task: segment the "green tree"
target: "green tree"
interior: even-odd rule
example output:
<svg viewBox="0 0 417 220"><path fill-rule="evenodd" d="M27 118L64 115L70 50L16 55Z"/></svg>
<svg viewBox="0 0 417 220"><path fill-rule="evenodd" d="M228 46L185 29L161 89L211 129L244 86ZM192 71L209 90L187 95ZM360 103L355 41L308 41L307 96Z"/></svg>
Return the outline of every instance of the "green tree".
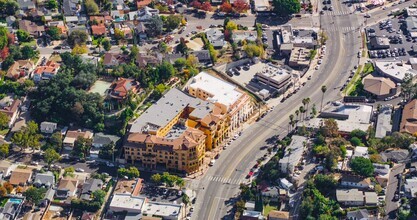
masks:
<svg viewBox="0 0 417 220"><path fill-rule="evenodd" d="M149 21L147 24L147 30L146 30L148 35L152 37L158 36L162 34L163 24L163 23L162 19L158 16L153 16Z"/></svg>
<svg viewBox="0 0 417 220"><path fill-rule="evenodd" d="M338 125L336 120L334 119L327 119L324 121L324 125L321 128L322 134L326 137L337 137L338 135Z"/></svg>
<svg viewBox="0 0 417 220"><path fill-rule="evenodd" d="M105 200L106 192L102 190L97 190L92 193L93 199L93 201L96 201L100 203L101 204L103 204Z"/></svg>
<svg viewBox="0 0 417 220"><path fill-rule="evenodd" d="M76 46L77 45L83 45L87 42L88 36L86 32L82 30L76 30L72 31L67 40L67 43L72 47Z"/></svg>
<svg viewBox="0 0 417 220"><path fill-rule="evenodd" d="M183 55L187 55L189 50L188 46L187 46L184 38L180 38L180 42L179 43L176 47L177 52L181 53Z"/></svg>
<svg viewBox="0 0 417 220"><path fill-rule="evenodd" d="M182 17L177 15L170 15L166 17L165 25L167 29L168 32L173 30L179 27L180 23L181 23Z"/></svg>
<svg viewBox="0 0 417 220"><path fill-rule="evenodd" d="M353 159L352 159L350 164L352 171L359 175L369 177L373 175L374 171L374 167L370 159L362 157L357 157Z"/></svg>
<svg viewBox="0 0 417 220"><path fill-rule="evenodd" d="M58 8L58 4L57 0L49 0L47 3L46 7L49 9L56 9Z"/></svg>
<svg viewBox="0 0 417 220"><path fill-rule="evenodd" d="M258 57L262 55L262 49L258 46L254 44L250 43L252 44L248 44L243 48L246 53L250 58L254 57Z"/></svg>
<svg viewBox="0 0 417 220"><path fill-rule="evenodd" d="M4 27L0 27L0 49L2 49L6 46L8 45L8 30Z"/></svg>
<svg viewBox="0 0 417 220"><path fill-rule="evenodd" d="M323 105L324 95L327 90L327 86L323 85L321 88L322 93L321 104L320 113L322 111Z"/></svg>
<svg viewBox="0 0 417 220"><path fill-rule="evenodd" d="M335 189L338 183L332 175L318 174L315 176L314 177L314 182L315 186L322 194L327 195Z"/></svg>
<svg viewBox="0 0 417 220"><path fill-rule="evenodd" d="M354 137L350 139L350 143L354 146L362 146L363 145L361 141L358 137Z"/></svg>
<svg viewBox="0 0 417 220"><path fill-rule="evenodd" d="M91 15L98 14L99 12L99 8L97 4L94 0L86 0L85 3L86 10L89 15Z"/></svg>
<svg viewBox="0 0 417 220"><path fill-rule="evenodd" d="M122 29L115 28L114 32L114 36L115 38L118 42L120 41L124 42L125 39L125 35L124 31L120 30Z"/></svg>
<svg viewBox="0 0 417 220"><path fill-rule="evenodd" d="M23 194L26 198L26 200L30 202L33 205L38 205L40 201L44 198L46 191L46 189L44 188L37 188L30 186Z"/></svg>
<svg viewBox="0 0 417 220"><path fill-rule="evenodd" d="M0 128L2 129L7 128L9 123L10 119L7 114L6 114L2 112L0 112Z"/></svg>
<svg viewBox="0 0 417 220"><path fill-rule="evenodd" d="M111 45L110 41L106 38L105 38L101 41L102 47L103 45L104 50L109 51L111 49Z"/></svg>
<svg viewBox="0 0 417 220"><path fill-rule="evenodd" d="M53 40L60 40L62 32L60 28L53 26L51 26L51 28L50 26L46 32L51 38ZM55 1L57 0L53 0L51 1Z"/></svg>
<svg viewBox="0 0 417 220"><path fill-rule="evenodd" d="M19 8L19 7L18 3L14 0L1 0L0 3L0 13L3 15L12 15L14 16Z"/></svg>
<svg viewBox="0 0 417 220"><path fill-rule="evenodd" d="M300 1L296 0L273 0L272 5L273 3L274 9L274 10L277 14L277 15L281 17L285 17L291 15L300 11L301 7Z"/></svg>
<svg viewBox="0 0 417 220"><path fill-rule="evenodd" d="M154 174L151 176L151 181L156 184L160 184L162 180L162 178L160 174L158 173Z"/></svg>
<svg viewBox="0 0 417 220"><path fill-rule="evenodd" d="M135 61L137 58L139 54L139 48L135 45L132 46L132 47L129 55L131 60Z"/></svg>
<svg viewBox="0 0 417 220"><path fill-rule="evenodd" d="M73 155L78 156L83 159L85 159L89 154L92 144L92 140L87 138L81 137L81 136L77 138L74 144L74 147L72 153Z"/></svg>
<svg viewBox="0 0 417 220"><path fill-rule="evenodd" d="M24 30L19 29L18 31L17 29L16 35L20 43L21 42L29 42L33 39L32 38L28 32Z"/></svg>
<svg viewBox="0 0 417 220"><path fill-rule="evenodd" d="M73 176L75 171L74 167L71 166L64 169L64 175L63 173L64 177L69 176Z"/></svg>
<svg viewBox="0 0 417 220"><path fill-rule="evenodd" d="M233 21L231 21L229 20L226 25L225 28L226 30L231 31L236 30L238 29L237 24Z"/></svg>
<svg viewBox="0 0 417 220"><path fill-rule="evenodd" d="M30 147L34 150L39 148L40 146L40 138L43 136L38 133L38 130L39 132L38 125L33 121L29 121L25 127L15 133L11 139L12 143L20 147L23 149Z"/></svg>
<svg viewBox="0 0 417 220"><path fill-rule="evenodd" d="M43 156L44 156L44 160L48 165L49 166L53 163L58 161L60 158L60 154L57 153L54 149L50 148L46 150Z"/></svg>
<svg viewBox="0 0 417 220"><path fill-rule="evenodd" d="M0 147L0 157L3 158L7 157L9 154L9 148L10 148L9 144L3 143L5 144L1 144Z"/></svg>
<svg viewBox="0 0 417 220"><path fill-rule="evenodd" d="M112 141L111 143L102 147L99 152L99 158L105 159L108 160L112 160L113 162L114 153L115 149L115 145Z"/></svg>
<svg viewBox="0 0 417 220"><path fill-rule="evenodd" d="M26 45L21 48L22 59L33 59L38 56L39 52L35 50L31 47L27 45Z"/></svg>
<svg viewBox="0 0 417 220"><path fill-rule="evenodd" d="M119 168L118 171L117 170L119 176L125 176L129 178L130 179L138 178L140 175L140 174L139 170L135 167L129 167L128 169L124 168Z"/></svg>

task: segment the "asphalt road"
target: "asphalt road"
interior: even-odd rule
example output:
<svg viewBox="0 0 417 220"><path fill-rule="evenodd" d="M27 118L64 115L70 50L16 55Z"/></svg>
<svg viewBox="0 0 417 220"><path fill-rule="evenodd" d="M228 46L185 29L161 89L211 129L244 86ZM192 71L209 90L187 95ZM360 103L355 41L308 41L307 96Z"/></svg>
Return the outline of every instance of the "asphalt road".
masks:
<svg viewBox="0 0 417 220"><path fill-rule="evenodd" d="M355 55L360 48L360 36L358 31L343 32L341 27L345 27L358 26L358 15L354 15L332 16L324 15L321 20L323 29L335 26L339 28L328 32L327 54L324 59L321 68L314 74L313 79L296 94L290 98L283 104L279 105L270 113L257 123L253 124L244 131L243 135L226 150L222 154L220 158L216 163L207 173L198 186L198 192L197 201L195 205L196 213L191 217L194 219L233 219L233 214L231 211L233 204L232 202L239 192L239 186L231 184L227 181L213 181L211 177L216 175L224 180L243 180L250 169L259 157L265 153L258 150L266 143L268 138L278 134L281 138L286 135L287 131L289 115L293 113L301 104L303 98L310 97L311 101L310 107L314 103L319 107L321 102L322 93L320 89L322 85L326 85L328 89L325 95L325 102L340 99L339 89L334 89L344 84L348 76L348 71L358 64L358 60ZM336 3L334 8L342 7L340 3Z"/></svg>

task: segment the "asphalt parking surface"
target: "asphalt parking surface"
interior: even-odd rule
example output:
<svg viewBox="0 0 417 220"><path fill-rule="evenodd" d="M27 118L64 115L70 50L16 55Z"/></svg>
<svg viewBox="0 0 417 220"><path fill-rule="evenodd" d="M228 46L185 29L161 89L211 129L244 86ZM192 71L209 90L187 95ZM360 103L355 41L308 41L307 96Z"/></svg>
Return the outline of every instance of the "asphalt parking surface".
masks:
<svg viewBox="0 0 417 220"><path fill-rule="evenodd" d="M375 36L383 37L384 36L390 38L390 48L391 52L394 48L400 49L405 47L406 55L400 55L394 58L392 57L371 57L372 59L387 60L394 60L392 59L399 60L408 61L410 57L414 55L412 47L417 47L417 40L408 40L406 36L407 36L407 32L404 21L402 21L398 18L387 18L384 22L385 26L380 26L380 23L377 24L368 28L367 27L367 32L368 38L373 29L375 32ZM388 22L389 20L392 27L391 34L388 27L385 22ZM397 39L397 43L395 43L395 38ZM378 51L374 50L370 49L372 51Z"/></svg>
<svg viewBox="0 0 417 220"><path fill-rule="evenodd" d="M167 202L167 201L176 203L177 204L181 204L182 202L182 195L178 194L179 190L177 189L168 189L164 187L160 186L156 186L150 185L145 184L142 190L142 195L144 195L152 201L161 202Z"/></svg>

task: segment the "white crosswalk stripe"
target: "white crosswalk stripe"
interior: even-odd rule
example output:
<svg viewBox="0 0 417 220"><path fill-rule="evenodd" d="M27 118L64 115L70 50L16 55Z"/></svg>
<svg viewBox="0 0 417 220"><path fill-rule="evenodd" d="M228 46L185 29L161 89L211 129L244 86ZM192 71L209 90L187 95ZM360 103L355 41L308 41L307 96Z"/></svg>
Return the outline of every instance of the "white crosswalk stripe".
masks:
<svg viewBox="0 0 417 220"><path fill-rule="evenodd" d="M332 32L341 31L343 32L352 31L356 29L356 27L351 27L353 26L347 27L337 27L333 26L333 27L326 28L326 31Z"/></svg>
<svg viewBox="0 0 417 220"><path fill-rule="evenodd" d="M227 184L239 185L244 181L242 181L238 179L233 179L217 176L209 176L208 179L210 181L226 183Z"/></svg>
<svg viewBox="0 0 417 220"><path fill-rule="evenodd" d="M349 11L329 11L324 13L327 15L346 15L352 13Z"/></svg>

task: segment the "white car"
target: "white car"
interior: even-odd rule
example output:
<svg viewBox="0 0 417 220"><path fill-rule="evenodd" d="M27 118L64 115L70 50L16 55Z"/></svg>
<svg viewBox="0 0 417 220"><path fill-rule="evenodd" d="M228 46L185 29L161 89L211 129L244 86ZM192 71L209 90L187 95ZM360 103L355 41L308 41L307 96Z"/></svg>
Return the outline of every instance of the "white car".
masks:
<svg viewBox="0 0 417 220"><path fill-rule="evenodd" d="M215 160L211 160L209 164L209 166L213 166L214 165L216 161Z"/></svg>
<svg viewBox="0 0 417 220"><path fill-rule="evenodd" d="M321 64L322 63L322 59L319 59L318 62L318 64Z"/></svg>
<svg viewBox="0 0 417 220"><path fill-rule="evenodd" d="M39 165L39 163L35 161L33 161L32 160L31 165Z"/></svg>
<svg viewBox="0 0 417 220"><path fill-rule="evenodd" d="M80 168L76 168L76 170L74 171L79 172L84 172L84 169Z"/></svg>

